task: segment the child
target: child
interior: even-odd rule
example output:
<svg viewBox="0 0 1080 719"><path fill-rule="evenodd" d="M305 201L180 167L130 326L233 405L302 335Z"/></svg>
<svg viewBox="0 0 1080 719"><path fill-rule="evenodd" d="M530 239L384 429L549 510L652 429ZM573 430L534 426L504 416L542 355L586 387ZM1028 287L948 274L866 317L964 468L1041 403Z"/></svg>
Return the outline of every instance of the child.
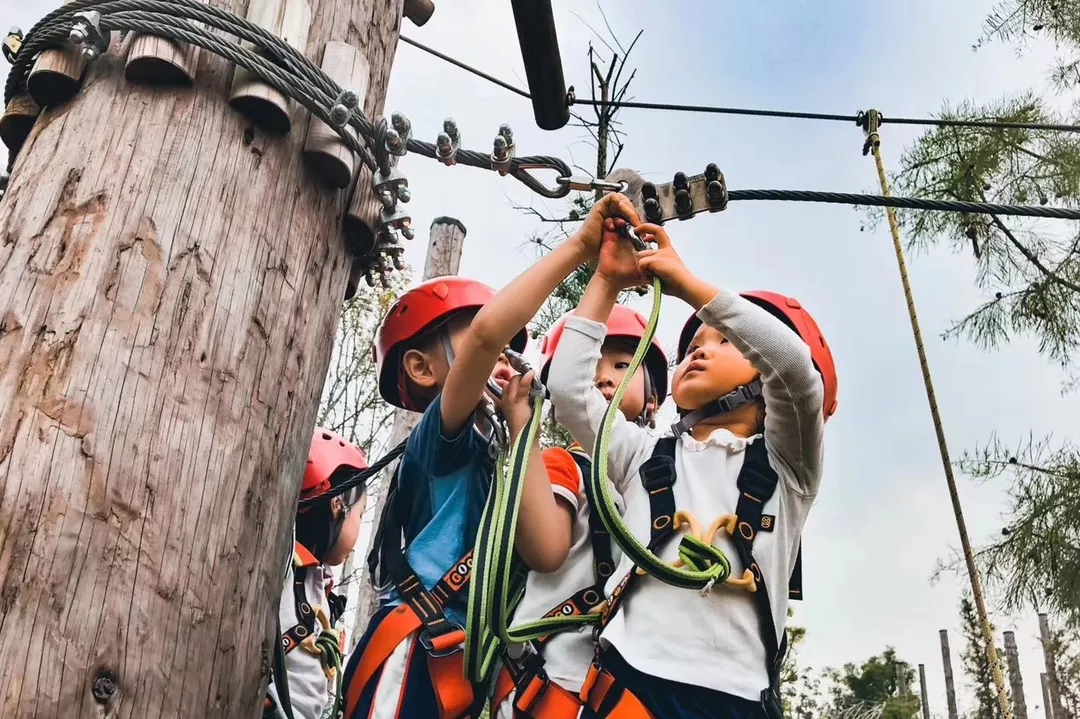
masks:
<svg viewBox="0 0 1080 719"><path fill-rule="evenodd" d="M398 481L386 510L369 566L379 566L395 587L371 621L347 668L347 718L474 716L485 698L464 679L461 647L472 546L490 484L492 462L487 435L492 430L479 411L489 379L500 385L507 399L502 409L513 437L529 423L529 377L514 376L502 352L509 345L518 352L525 348L525 325L562 280L576 267L598 255L602 221L610 206L630 206L626 198L599 201L579 231L496 294L479 282L449 277L428 281L399 298L378 330L374 351L382 397L392 404L425 413L410 436L400 464ZM514 547L529 568L543 572L558 569L570 548L570 513L556 504L550 483L573 481L554 468L549 471L537 450L527 465Z"/></svg>
<svg viewBox="0 0 1080 719"><path fill-rule="evenodd" d="M624 612L617 612L627 586L636 576L632 561L624 555L609 590L608 622L602 633L602 671L592 672L587 683L588 703L600 716L707 717L780 717L777 675L784 647L788 579L795 565L802 527L818 490L821 473L824 420L835 411L837 382L831 354L814 321L796 301L766 292L738 296L704 282L686 269L661 226L646 224L636 228L640 237L659 246L637 254L613 232L606 232L598 269L565 332L551 367L549 389L560 421L583 446L593 447L607 404L593 385L594 368L604 336L604 322L622 288L639 285L651 275L661 278L665 292L684 300L697 311L682 333L671 393L683 417L673 438L658 440L630 422L615 422L610 439L609 476L625 502L625 519L633 534L672 564L678 557L678 542L652 543L652 527L671 523L672 515L660 511L665 494L672 509L689 510L725 529L714 542L736 566L743 565L742 578L697 592L669 585L651 577L638 577Z"/></svg>
<svg viewBox="0 0 1080 719"><path fill-rule="evenodd" d="M329 568L343 563L356 543L365 502L363 497L358 507L348 508L340 497L323 498L332 488L368 466L363 452L335 433L317 428L313 435L302 485L296 521L294 551L285 580L279 608L284 670L277 668L264 705L264 716L280 719L291 716L284 699L286 687L292 719L317 719L340 698L337 685L343 638L333 627L344 611L345 599L330 592L332 584ZM287 678L287 687L279 686L281 674Z"/></svg>
<svg viewBox="0 0 1080 719"><path fill-rule="evenodd" d="M543 452L547 466L562 465L577 483L573 490L553 484L555 495L573 514L571 548L565 564L557 571L549 574L529 573L523 600L515 615L515 623L534 621L546 616L585 614L597 608L604 598L604 587L620 556L598 517L592 515L583 487L591 467L587 453L576 443L568 450L554 447ZM507 666L498 681L493 704L497 719L511 719L517 710L523 716L551 716L548 707L558 701L561 706L581 708L578 696L596 651L590 626L551 635L522 661L507 656ZM624 377L647 324L644 317L624 305L615 305L606 321L607 333L592 382L608 403ZM654 339L642 365L621 401L620 410L626 419L643 427L652 425L654 415L667 396L668 362L662 346ZM555 322L542 341L541 380L546 381L550 363L563 333L569 313ZM538 693L541 683L545 691ZM593 716L586 710L584 717Z"/></svg>

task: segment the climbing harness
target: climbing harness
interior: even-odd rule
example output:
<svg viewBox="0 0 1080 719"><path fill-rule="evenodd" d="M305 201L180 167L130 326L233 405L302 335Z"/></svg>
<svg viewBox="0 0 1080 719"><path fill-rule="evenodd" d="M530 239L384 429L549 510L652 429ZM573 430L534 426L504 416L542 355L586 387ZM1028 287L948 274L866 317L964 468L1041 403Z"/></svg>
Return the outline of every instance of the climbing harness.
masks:
<svg viewBox="0 0 1080 719"><path fill-rule="evenodd" d="M974 601L995 686L1000 711L1003 719L1012 719L1013 714L999 660L972 547L965 520L930 372L909 278L899 225L894 209L888 206L886 211L896 259L936 437ZM873 154L883 197L891 197L888 179L880 152L880 138L879 129L882 117L875 109L859 114L866 139L863 148L863 155Z"/></svg>

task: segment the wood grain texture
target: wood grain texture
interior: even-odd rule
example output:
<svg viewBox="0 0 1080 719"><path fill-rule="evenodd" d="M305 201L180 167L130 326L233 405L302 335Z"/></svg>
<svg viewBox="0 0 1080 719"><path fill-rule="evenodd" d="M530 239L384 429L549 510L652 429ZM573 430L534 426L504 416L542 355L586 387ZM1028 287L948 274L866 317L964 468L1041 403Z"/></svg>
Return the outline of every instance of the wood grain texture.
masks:
<svg viewBox="0 0 1080 719"><path fill-rule="evenodd" d="M301 161L301 136L268 140L223 101L234 73L226 62L203 52L193 87L169 92L127 83L120 58L110 55L95 68L94 78L71 103L43 114L20 153L0 213L0 676L2 717L257 717L269 669L274 617L303 467L349 268L340 230L345 198L322 187ZM313 0L312 49L336 38L364 48L373 68L365 112L380 113L401 19L401 0ZM113 678L116 689L100 703L91 692L96 678ZM215 4L242 15L246 0L216 0Z"/></svg>
<svg viewBox="0 0 1080 719"><path fill-rule="evenodd" d="M267 132L282 135L289 133L295 120L294 113L301 112L297 104L244 68L236 67L229 99L230 104ZM268 31L301 52L307 51L312 14L311 5L308 0L249 0L247 19ZM245 46L251 48L252 44L244 42Z"/></svg>
<svg viewBox="0 0 1080 719"><path fill-rule="evenodd" d="M48 107L65 102L77 93L88 63L86 59L73 47L48 49L39 55L33 66L27 81L28 92L40 107ZM70 4L75 0L66 0L62 5Z"/></svg>
<svg viewBox="0 0 1080 719"><path fill-rule="evenodd" d="M345 217L343 229L347 248L355 256L360 257L366 255L374 248L380 224L380 213L382 205L375 194L372 185L374 177L372 170L362 163L358 163L356 173L357 178L350 197L349 207Z"/></svg>
<svg viewBox="0 0 1080 719"><path fill-rule="evenodd" d="M41 109L28 94L15 96L7 105L3 114L0 118L0 139L8 149L11 155L17 155L40 114Z"/></svg>
<svg viewBox="0 0 1080 719"><path fill-rule="evenodd" d="M341 138L337 131L309 113L309 123L304 150L305 158L330 187L345 188L352 184L358 159ZM323 55L322 70L342 88L355 90L361 98L367 94L370 72L370 66L365 56L360 50L345 43L333 42L327 44ZM355 136L355 132L350 126L346 131Z"/></svg>
<svg viewBox="0 0 1080 719"><path fill-rule="evenodd" d="M201 49L197 46L166 38L151 35L135 34L130 38L125 71L127 79L132 82L154 85L166 85L189 84L193 82Z"/></svg>

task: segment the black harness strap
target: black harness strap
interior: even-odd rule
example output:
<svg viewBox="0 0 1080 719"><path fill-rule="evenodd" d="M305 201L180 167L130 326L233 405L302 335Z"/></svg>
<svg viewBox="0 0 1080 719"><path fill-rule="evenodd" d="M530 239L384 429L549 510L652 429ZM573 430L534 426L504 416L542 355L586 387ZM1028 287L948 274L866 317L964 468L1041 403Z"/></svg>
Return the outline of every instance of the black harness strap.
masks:
<svg viewBox="0 0 1080 719"><path fill-rule="evenodd" d="M611 538L598 514L590 511L589 515L590 543L593 556L594 588L603 598L606 583L613 573L615 568ZM575 451L570 451L570 455L578 466L581 476L583 486L588 484L587 479L591 470L591 459L585 454Z"/></svg>
<svg viewBox="0 0 1080 719"><path fill-rule="evenodd" d="M443 607L465 588L471 575L472 561L471 549L429 592L408 562L405 553L405 536L401 502L398 496L400 465L391 480L380 523L368 560L371 579L376 586L384 584L378 580L387 578L392 582L405 603L409 604L423 625L417 640L430 655L436 653L432 644L433 639L462 629L446 618Z"/></svg>

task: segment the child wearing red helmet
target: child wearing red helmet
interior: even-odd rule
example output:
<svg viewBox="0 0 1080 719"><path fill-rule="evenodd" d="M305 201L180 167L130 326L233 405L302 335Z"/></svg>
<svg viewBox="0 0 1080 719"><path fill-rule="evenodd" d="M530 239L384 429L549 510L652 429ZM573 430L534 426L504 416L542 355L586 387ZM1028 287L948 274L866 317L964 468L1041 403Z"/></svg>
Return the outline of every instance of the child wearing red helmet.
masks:
<svg viewBox="0 0 1080 719"><path fill-rule="evenodd" d="M264 706L264 718L320 719L325 711L340 700L339 688L344 635L334 628L345 609L345 598L332 593L332 579L329 568L343 563L356 543L365 502L362 496L358 506L348 507L341 496L334 496L331 489L368 467L364 452L330 430L316 428L313 434L302 484L296 520L294 550L286 575L279 607L279 624L282 631L281 646L283 666L276 666Z"/></svg>
<svg viewBox="0 0 1080 719"><path fill-rule="evenodd" d="M783 654L789 583L797 569L801 531L820 484L824 422L836 409L836 374L829 348L812 318L795 300L771 293L737 294L711 286L687 270L661 226L646 224L635 228L641 238L658 246L638 253L615 233L617 221L607 224L598 269L574 315L567 320L563 338L551 364L549 389L559 420L583 446L593 447L606 409L605 397L594 387L594 370L605 335L604 322L620 291L659 276L665 292L688 302L697 311L680 340L679 363L672 380L672 396L682 416L671 437L656 438L631 422L615 422L610 435L608 463L610 479L625 502L625 522L635 537L668 563L680 559L674 525L692 514L691 529L713 525L709 533L696 538L724 550L734 570L727 584L706 584L701 593L638 574L631 559L624 555L609 585L601 658L586 682L587 704L602 717L781 717L777 677ZM637 225L636 213L624 215ZM631 609L618 611L624 600Z"/></svg>
<svg viewBox="0 0 1080 719"><path fill-rule="evenodd" d="M405 448L368 563L377 586L385 587L382 603L351 659L346 674L346 718L477 716L484 702L484 691L475 691L464 675L462 649L467 582L471 572L471 551L490 485L493 463L489 440L500 424L489 422L484 390L494 383L501 391L496 406L505 420L512 441L528 424L531 414L530 391L531 373L523 377L513 373L503 350L523 351L526 338L524 327L561 281L578 266L598 255L603 220L613 206L630 207L624 196L598 202L578 232L496 293L478 282L453 277L435 278L407 292L393 305L378 330L374 350L382 396L397 407L424 412ZM537 450L526 468L514 548L532 570L549 573L563 564L570 547L570 511L556 503L551 484L574 486L578 479L567 475L565 467L547 466Z"/></svg>
<svg viewBox="0 0 1080 719"><path fill-rule="evenodd" d="M543 452L546 464L562 466L577 479L576 488L552 485L557 497L573 512L571 548L562 568L549 574L529 573L523 598L515 614L515 623L531 622L546 616L585 614L596 610L603 600L605 586L621 556L598 517L591 512L584 485L591 467L588 453L576 442L569 449L549 448ZM558 717L558 710L552 710L556 702L562 707L581 709L579 694L595 654L591 626L558 633L533 644L524 658L507 657L493 697L493 716L497 719L511 719L516 716ZM601 347L593 384L609 402L626 374L638 344L645 332L647 319L628 307L616 304L606 321L606 339ZM653 425L653 417L667 396L668 361L661 344L654 339L619 408L626 420L644 427ZM551 326L541 344L541 379L546 382L550 364L563 335L569 312ZM588 708L584 708L583 719L594 716Z"/></svg>

